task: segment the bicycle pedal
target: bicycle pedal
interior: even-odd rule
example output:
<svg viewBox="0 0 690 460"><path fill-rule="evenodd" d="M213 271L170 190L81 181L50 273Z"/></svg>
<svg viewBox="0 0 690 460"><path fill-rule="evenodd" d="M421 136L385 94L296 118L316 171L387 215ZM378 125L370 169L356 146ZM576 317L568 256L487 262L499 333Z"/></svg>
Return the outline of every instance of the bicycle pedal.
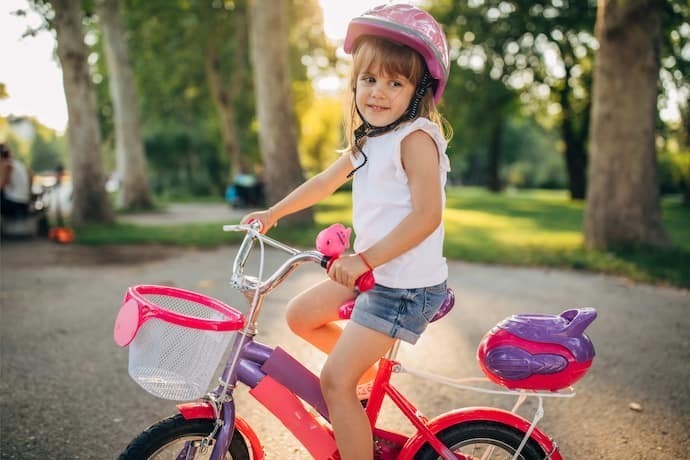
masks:
<svg viewBox="0 0 690 460"><path fill-rule="evenodd" d="M396 458L399 453L402 449L402 445L396 443L387 439L382 438L374 435L374 451L375 459L386 458Z"/></svg>

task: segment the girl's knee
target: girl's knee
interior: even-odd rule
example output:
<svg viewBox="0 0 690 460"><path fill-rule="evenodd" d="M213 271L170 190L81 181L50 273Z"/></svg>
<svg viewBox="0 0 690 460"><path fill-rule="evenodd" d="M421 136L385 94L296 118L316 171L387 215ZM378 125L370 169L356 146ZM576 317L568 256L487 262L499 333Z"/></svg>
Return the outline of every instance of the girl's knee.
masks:
<svg viewBox="0 0 690 460"><path fill-rule="evenodd" d="M324 368L321 373L320 378L320 384L323 395L327 402L333 398L333 397L339 393L338 388L338 382L334 375L333 375Z"/></svg>
<svg viewBox="0 0 690 460"><path fill-rule="evenodd" d="M289 300L286 311L286 321L292 332L300 336L302 336L310 330L304 310L304 306L299 297Z"/></svg>
<svg viewBox="0 0 690 460"><path fill-rule="evenodd" d="M322 392L326 400L332 400L340 398L344 395L351 394L355 394L356 385L356 381L350 382L348 380L344 375L327 362L322 371L320 377L320 383Z"/></svg>

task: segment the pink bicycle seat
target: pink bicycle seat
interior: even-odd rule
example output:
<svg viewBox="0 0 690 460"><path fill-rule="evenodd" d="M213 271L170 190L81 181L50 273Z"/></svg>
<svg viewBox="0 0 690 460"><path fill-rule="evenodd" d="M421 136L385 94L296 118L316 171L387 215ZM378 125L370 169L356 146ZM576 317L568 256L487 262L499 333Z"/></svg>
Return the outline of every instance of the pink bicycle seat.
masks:
<svg viewBox="0 0 690 460"><path fill-rule="evenodd" d="M447 315L453 307L455 302L455 296L454 292L451 288L447 288L446 297L442 305L439 310L432 319L431 322L437 321ZM351 299L344 303L339 309L339 318L345 320L350 319L353 310L355 305L355 299Z"/></svg>

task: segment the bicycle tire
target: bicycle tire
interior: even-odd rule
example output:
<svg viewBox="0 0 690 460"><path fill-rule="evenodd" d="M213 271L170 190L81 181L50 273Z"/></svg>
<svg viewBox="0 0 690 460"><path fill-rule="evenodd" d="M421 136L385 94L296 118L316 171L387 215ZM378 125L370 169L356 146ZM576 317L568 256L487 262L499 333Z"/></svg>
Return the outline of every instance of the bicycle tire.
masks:
<svg viewBox="0 0 690 460"><path fill-rule="evenodd" d="M437 435L443 444L456 453L462 453L470 458L482 458L482 454L489 448L500 449L499 456L492 455L490 459L511 459L522 441L525 433L507 425L493 422L468 422L450 426L442 431ZM520 453L518 459L523 460L541 460L545 458L545 453L533 439L529 439ZM441 458L429 444L425 444L415 456L415 460L433 460Z"/></svg>
<svg viewBox="0 0 690 460"><path fill-rule="evenodd" d="M187 441L200 440L212 432L216 420L202 419L185 420L180 413L160 421L149 427L132 441L119 456L118 460L154 460L176 459L184 445ZM241 434L235 429L228 450L227 460L250 460L247 443Z"/></svg>

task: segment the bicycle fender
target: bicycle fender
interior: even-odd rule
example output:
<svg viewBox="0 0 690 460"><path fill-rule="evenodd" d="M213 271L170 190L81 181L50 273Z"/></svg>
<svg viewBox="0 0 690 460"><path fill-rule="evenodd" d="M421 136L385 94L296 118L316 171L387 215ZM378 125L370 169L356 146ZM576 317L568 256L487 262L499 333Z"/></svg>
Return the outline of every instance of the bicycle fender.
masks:
<svg viewBox="0 0 690 460"><path fill-rule="evenodd" d="M215 414L213 408L210 403L203 401L198 401L194 402L184 403L176 406L185 420L200 419L215 419ZM248 423L239 415L235 415L235 427L248 442L252 451L252 458L258 460L264 460L264 451L258 436Z"/></svg>
<svg viewBox="0 0 690 460"><path fill-rule="evenodd" d="M436 434L451 426L459 424L479 421L499 423L513 427L524 432L528 430L531 423L527 420L511 412L502 409L479 407L468 407L443 414L429 421L428 427L432 433ZM556 444L536 426L530 436L541 448L546 453L552 453L549 458L553 460L563 460ZM405 443L399 455L397 460L412 460L426 442L422 434L417 432Z"/></svg>

